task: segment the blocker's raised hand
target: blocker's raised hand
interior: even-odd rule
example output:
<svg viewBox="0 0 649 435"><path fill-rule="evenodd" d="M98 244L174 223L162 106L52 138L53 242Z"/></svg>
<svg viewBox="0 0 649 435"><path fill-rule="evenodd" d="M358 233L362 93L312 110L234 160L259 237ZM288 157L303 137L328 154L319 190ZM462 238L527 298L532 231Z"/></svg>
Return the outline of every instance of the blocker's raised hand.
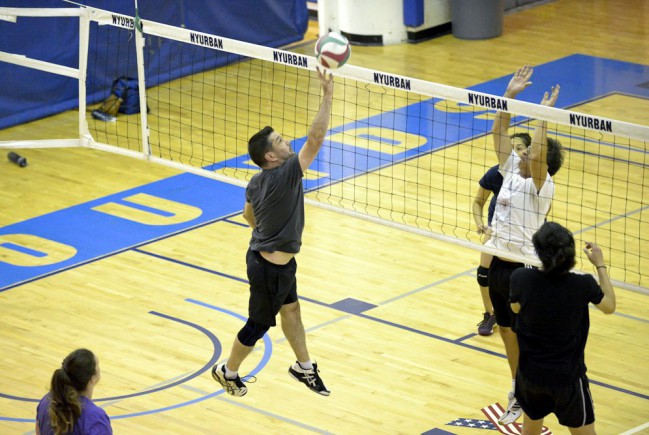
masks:
<svg viewBox="0 0 649 435"><path fill-rule="evenodd" d="M530 65L526 65L518 69L510 81L507 88L505 95L507 97L514 97L532 84L530 80L533 73L533 69Z"/></svg>

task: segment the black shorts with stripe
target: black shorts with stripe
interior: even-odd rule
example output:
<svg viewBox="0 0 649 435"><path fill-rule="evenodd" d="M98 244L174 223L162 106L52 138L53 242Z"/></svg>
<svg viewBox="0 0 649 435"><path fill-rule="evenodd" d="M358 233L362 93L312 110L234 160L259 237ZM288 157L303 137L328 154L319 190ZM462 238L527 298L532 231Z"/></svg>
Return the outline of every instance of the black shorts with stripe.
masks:
<svg viewBox="0 0 649 435"><path fill-rule="evenodd" d="M593 423L595 419L593 402L589 387L589 382L585 373L578 380L570 384L558 386L543 384L537 384L523 376L519 370L516 377L515 395L524 412L533 420L539 420L551 413L555 414L560 424L573 428L578 428Z"/></svg>

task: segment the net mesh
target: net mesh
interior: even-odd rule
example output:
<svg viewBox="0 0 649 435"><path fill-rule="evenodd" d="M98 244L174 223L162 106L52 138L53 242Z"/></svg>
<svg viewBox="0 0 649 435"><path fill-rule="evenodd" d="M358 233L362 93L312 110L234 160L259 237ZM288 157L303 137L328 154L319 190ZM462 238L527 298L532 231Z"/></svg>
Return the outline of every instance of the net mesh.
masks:
<svg viewBox="0 0 649 435"><path fill-rule="evenodd" d="M496 110L409 91L405 80L380 73L379 84L337 74L329 135L317 159L305 175L305 187L310 200L424 232L482 250L471 210L481 176L497 162L490 133ZM309 126L320 106L321 92L317 73L300 65L309 61L304 55L274 52L276 62L268 59L265 51L257 58L187 42L178 37L148 36L143 58L146 75L150 155L246 182L259 170L247 157L247 139L268 124L291 141L296 152L305 143ZM559 140L565 148L564 166L553 178L557 187L548 220L557 221L573 231L579 247L586 241L595 241L608 253L613 275L627 285L649 288L649 258L641 248L649 242L649 226L647 141L552 122L548 122L548 136ZM89 121L92 134L96 141L134 150L140 149L140 115L120 115L116 123ZM109 89L111 81L106 71L134 71L134 52L130 49L89 62L89 89ZM132 45L131 30L107 27L95 33L95 45L114 46L114 38ZM529 116L513 117L510 133L533 131ZM592 265L582 256L576 268L592 273Z"/></svg>
<svg viewBox="0 0 649 435"><path fill-rule="evenodd" d="M114 81L120 77L137 77L137 60L133 32L119 27L109 26L101 26L95 22L91 22L89 43L93 50L89 50L93 55L88 58L86 88L88 102L87 111L87 120L89 129L95 141L118 146L135 152L142 148L141 121L138 115L126 115L119 113L115 107L114 119L106 121L102 114L111 114L105 109L116 106L120 107L123 102L116 100L112 90Z"/></svg>

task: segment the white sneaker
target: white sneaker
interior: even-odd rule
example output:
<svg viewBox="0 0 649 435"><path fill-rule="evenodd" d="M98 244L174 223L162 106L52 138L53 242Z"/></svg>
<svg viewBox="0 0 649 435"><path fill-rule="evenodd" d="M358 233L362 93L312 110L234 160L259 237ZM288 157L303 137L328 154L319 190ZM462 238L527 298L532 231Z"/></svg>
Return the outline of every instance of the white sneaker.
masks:
<svg viewBox="0 0 649 435"><path fill-rule="evenodd" d="M238 375L235 379L230 379L226 378L225 373L225 363L213 365L212 372L212 376L224 389L228 394L239 397L244 396L247 392L247 388L244 384L241 379Z"/></svg>
<svg viewBox="0 0 649 435"><path fill-rule="evenodd" d="M508 392L508 405L505 411L498 420L498 423L502 425L506 425L510 424L514 422L521 416L523 412L521 407L514 395L513 391Z"/></svg>

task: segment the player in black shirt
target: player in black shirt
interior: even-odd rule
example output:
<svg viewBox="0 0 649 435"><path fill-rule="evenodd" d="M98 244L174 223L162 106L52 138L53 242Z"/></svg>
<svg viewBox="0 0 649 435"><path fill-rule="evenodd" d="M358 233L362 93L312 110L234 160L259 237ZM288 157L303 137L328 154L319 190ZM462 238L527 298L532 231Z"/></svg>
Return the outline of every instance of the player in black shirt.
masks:
<svg viewBox="0 0 649 435"><path fill-rule="evenodd" d="M532 240L537 254L542 263L542 269L520 268L511 273L510 307L517 314L514 327L520 350L516 381L515 394L524 412L524 434L541 434L544 416L554 412L561 424L567 426L573 434L594 434L594 409L587 376L584 354L589 328L589 302L608 315L615 311L615 294L609 278L601 249L595 243L587 242L584 251L591 263L596 267L599 279L599 285L592 275L569 272L575 265L575 243L571 232L557 223L547 221L534 235Z"/></svg>

